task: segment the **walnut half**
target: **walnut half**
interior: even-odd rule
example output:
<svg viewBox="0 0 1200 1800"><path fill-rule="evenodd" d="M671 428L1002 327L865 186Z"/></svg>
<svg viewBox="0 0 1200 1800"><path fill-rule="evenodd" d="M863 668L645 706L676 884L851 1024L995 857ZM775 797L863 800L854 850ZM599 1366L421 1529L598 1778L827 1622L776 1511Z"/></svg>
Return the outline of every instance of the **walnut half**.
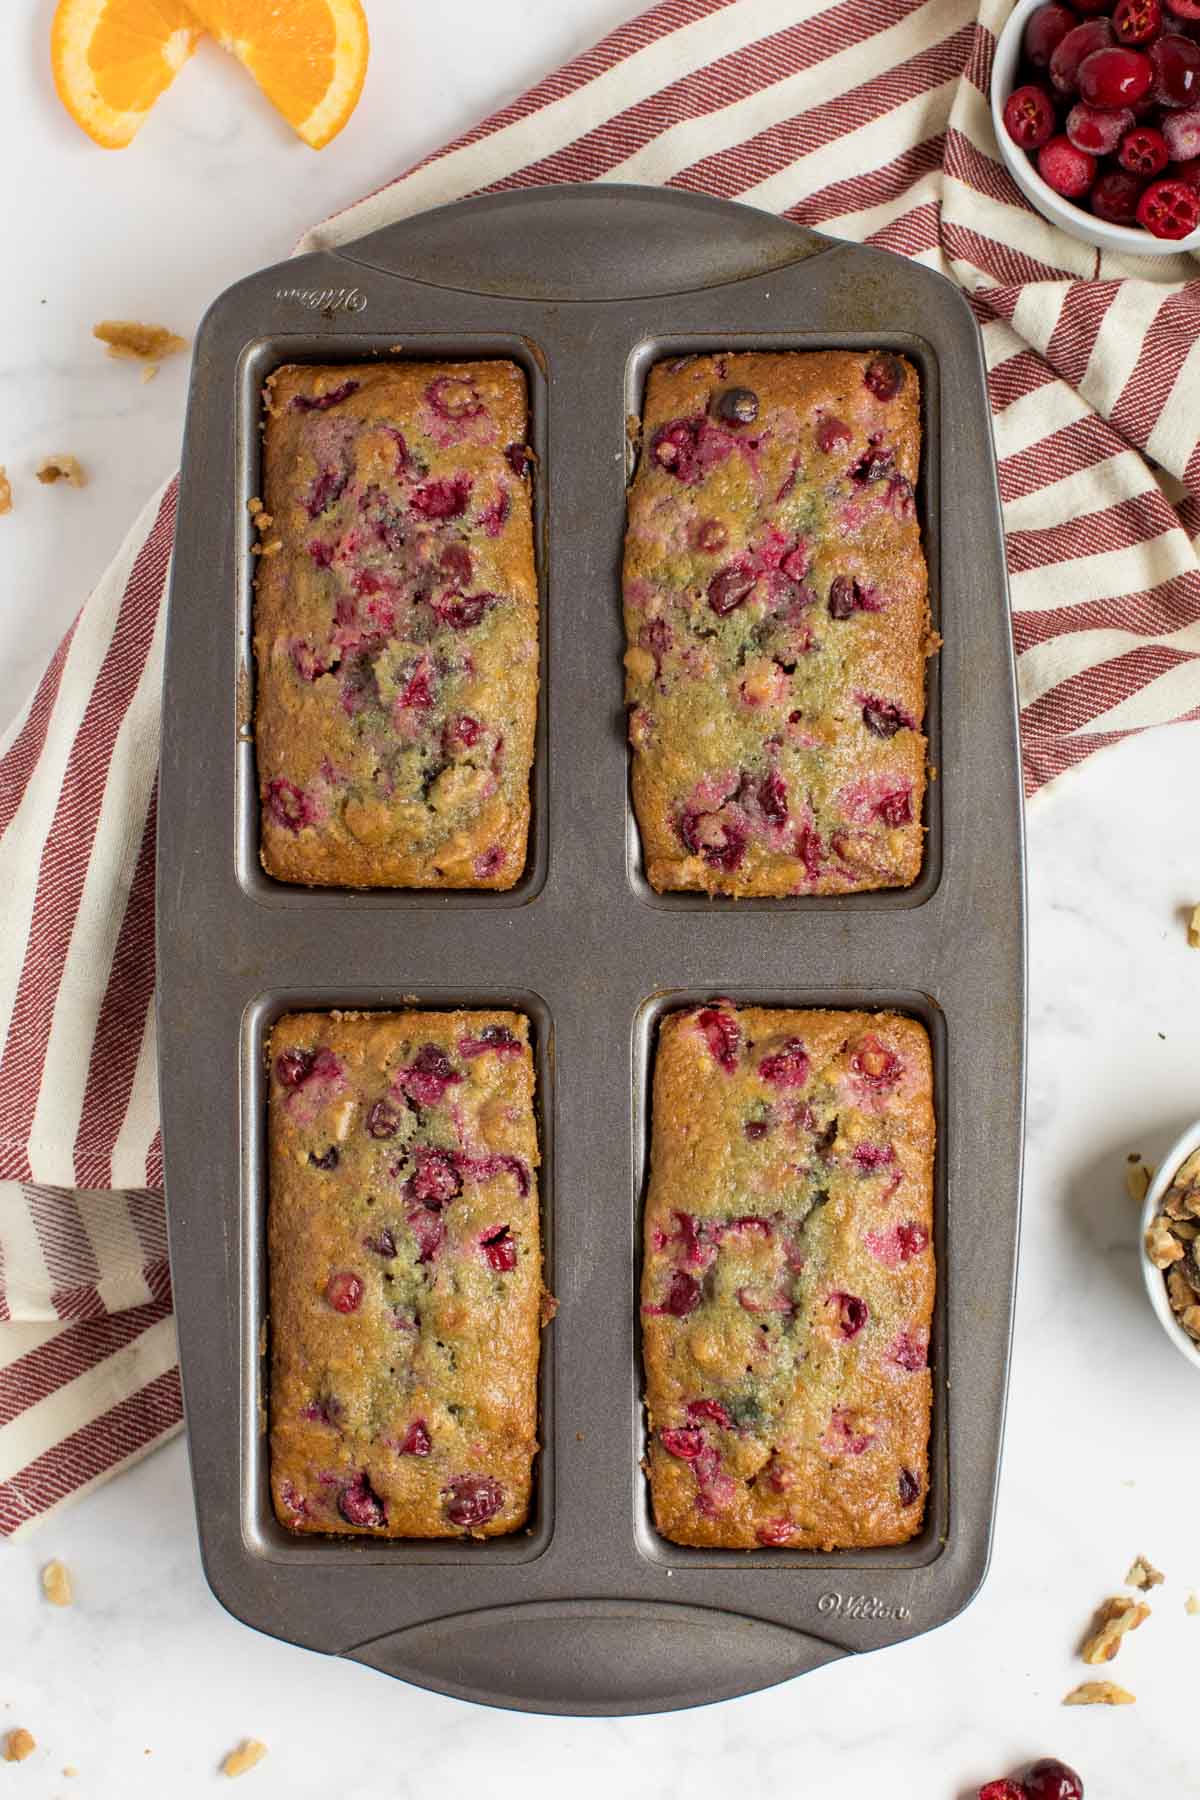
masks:
<svg viewBox="0 0 1200 1800"><path fill-rule="evenodd" d="M1091 1666L1112 1661L1118 1653L1123 1636L1128 1632L1137 1629L1151 1613L1148 1606L1124 1596L1114 1596L1105 1601L1097 1612L1090 1632L1081 1649L1082 1660Z"/></svg>

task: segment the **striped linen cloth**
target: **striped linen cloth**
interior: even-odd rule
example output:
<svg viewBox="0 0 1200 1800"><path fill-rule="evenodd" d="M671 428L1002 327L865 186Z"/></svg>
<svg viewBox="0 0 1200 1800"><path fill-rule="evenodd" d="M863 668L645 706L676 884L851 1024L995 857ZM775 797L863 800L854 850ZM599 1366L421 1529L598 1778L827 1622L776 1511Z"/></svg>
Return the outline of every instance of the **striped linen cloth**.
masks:
<svg viewBox="0 0 1200 1800"><path fill-rule="evenodd" d="M1190 258L1113 259L1063 236L1029 210L1001 167L986 96L995 38L1010 8L997 0L664 0L456 142L312 232L298 248L336 245L405 215L481 190L594 179L663 184L741 200L920 260L962 285L983 328L1008 539L1027 789L1032 793L1099 748L1146 727L1200 714L1200 280ZM0 748L0 884L7 906L0 975L0 1533L18 1530L146 1450L178 1424L180 1406L163 1229L153 1010L153 840L164 590L175 502L173 481L151 502L60 648L31 702Z"/></svg>

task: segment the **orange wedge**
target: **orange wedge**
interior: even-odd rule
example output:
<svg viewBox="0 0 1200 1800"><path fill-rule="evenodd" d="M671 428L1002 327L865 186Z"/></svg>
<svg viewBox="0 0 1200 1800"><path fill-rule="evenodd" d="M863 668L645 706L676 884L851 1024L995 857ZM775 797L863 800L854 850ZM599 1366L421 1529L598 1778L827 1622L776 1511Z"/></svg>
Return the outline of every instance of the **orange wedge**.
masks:
<svg viewBox="0 0 1200 1800"><path fill-rule="evenodd" d="M225 48L237 56L275 107L308 145L319 150L344 127L359 98L366 70L369 47L367 23L359 0L188 0L192 13Z"/></svg>
<svg viewBox="0 0 1200 1800"><path fill-rule="evenodd" d="M61 101L82 129L104 148L121 148L131 141L158 96L168 87L201 36L201 27L183 0L59 0L51 30L52 72Z"/></svg>

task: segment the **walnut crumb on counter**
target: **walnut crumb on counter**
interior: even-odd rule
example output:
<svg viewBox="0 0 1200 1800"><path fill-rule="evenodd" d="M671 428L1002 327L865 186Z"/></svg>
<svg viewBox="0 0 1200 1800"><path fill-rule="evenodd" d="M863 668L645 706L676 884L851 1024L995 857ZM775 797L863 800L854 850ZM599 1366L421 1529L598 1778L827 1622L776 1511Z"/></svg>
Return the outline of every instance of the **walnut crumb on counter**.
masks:
<svg viewBox="0 0 1200 1800"><path fill-rule="evenodd" d="M86 484L86 476L77 459L73 455L60 454L43 458L35 470L36 478L43 484L53 484L64 479L72 487L81 488Z"/></svg>
<svg viewBox="0 0 1200 1800"><path fill-rule="evenodd" d="M1089 1681L1080 1684L1064 1697L1063 1705L1099 1705L1116 1706L1134 1704L1136 1697L1126 1689L1110 1681Z"/></svg>
<svg viewBox="0 0 1200 1800"><path fill-rule="evenodd" d="M1190 1592L1185 1601L1185 1611L1192 1616L1200 1615L1200 1597L1194 1592Z"/></svg>
<svg viewBox="0 0 1200 1800"><path fill-rule="evenodd" d="M0 515L6 514L12 510L12 491L4 466L0 464Z"/></svg>
<svg viewBox="0 0 1200 1800"><path fill-rule="evenodd" d="M1165 1576L1153 1566L1144 1555L1139 1554L1132 1563L1125 1577L1127 1584L1145 1592L1155 1586L1163 1584Z"/></svg>
<svg viewBox="0 0 1200 1800"><path fill-rule="evenodd" d="M1187 933L1187 940L1190 947L1200 948L1200 904L1192 909L1188 924Z"/></svg>
<svg viewBox="0 0 1200 1800"><path fill-rule="evenodd" d="M1083 1661L1090 1665L1110 1662L1118 1654L1124 1634L1138 1628L1150 1614L1149 1606L1124 1596L1114 1596L1105 1601L1098 1610L1080 1653Z"/></svg>
<svg viewBox="0 0 1200 1800"><path fill-rule="evenodd" d="M1130 1198L1139 1207L1144 1201L1154 1176L1153 1167L1142 1162L1140 1156L1132 1155L1127 1161L1125 1172L1125 1185Z"/></svg>
<svg viewBox="0 0 1200 1800"><path fill-rule="evenodd" d="M43 1568L41 1578L43 1591L48 1601L55 1606L67 1607L72 1604L73 1596L69 1572L62 1562L56 1559L51 1561Z"/></svg>
<svg viewBox="0 0 1200 1800"><path fill-rule="evenodd" d="M242 1741L237 1747L226 1755L220 1766L222 1774L231 1778L239 1777L252 1769L267 1755L267 1745L256 1739L250 1738Z"/></svg>
<svg viewBox="0 0 1200 1800"><path fill-rule="evenodd" d="M123 320L104 320L93 326L93 336L105 344L111 357L155 364L164 357L186 349L188 341L160 325Z"/></svg>
<svg viewBox="0 0 1200 1800"><path fill-rule="evenodd" d="M9 1762L21 1762L27 1759L36 1748L36 1741L26 1728L14 1728L7 1733L4 1743L3 1758Z"/></svg>

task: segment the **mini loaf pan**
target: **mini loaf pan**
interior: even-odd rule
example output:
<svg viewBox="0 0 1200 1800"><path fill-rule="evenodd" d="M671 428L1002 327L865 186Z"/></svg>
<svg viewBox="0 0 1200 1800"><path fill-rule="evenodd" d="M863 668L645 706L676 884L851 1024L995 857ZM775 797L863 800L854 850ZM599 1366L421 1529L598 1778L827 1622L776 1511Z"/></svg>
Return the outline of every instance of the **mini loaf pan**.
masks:
<svg viewBox="0 0 1200 1800"><path fill-rule="evenodd" d="M820 236L753 209L672 191L599 185L534 189L460 203L252 276L216 301L197 336L168 620L158 857L158 1028L168 1215L194 1488L205 1571L221 1603L257 1629L473 1701L550 1713L627 1714L690 1706L758 1689L835 1659L914 1636L951 1618L976 1593L988 1565L1006 1386L1020 1194L1025 1022L1024 870L1014 682L1001 526L979 333L960 293L917 263ZM941 653L929 664L930 781L924 866L913 888L870 894L734 901L652 893L645 880L630 798L623 704L620 570L631 447L627 430L653 361L693 350L892 347L916 360L923 376L924 442L919 498ZM901 1010L925 1024L935 1050L937 1298L932 1353L935 1395L927 1524L911 1543L876 1551L711 1553L670 1545L655 1532L640 1464L644 1435L636 1296L654 1034L663 1012L720 994L747 1003ZM523 879L510 893L308 891L271 882L260 870L253 742L249 499L259 491L260 389L282 362L490 356L517 359L529 383L543 658L530 853ZM291 1537L273 1521L266 1484L265 1033L289 1009L510 1006L529 1016L536 1053L547 1279L561 1305L543 1340L535 1501L527 1531L482 1543Z"/></svg>

